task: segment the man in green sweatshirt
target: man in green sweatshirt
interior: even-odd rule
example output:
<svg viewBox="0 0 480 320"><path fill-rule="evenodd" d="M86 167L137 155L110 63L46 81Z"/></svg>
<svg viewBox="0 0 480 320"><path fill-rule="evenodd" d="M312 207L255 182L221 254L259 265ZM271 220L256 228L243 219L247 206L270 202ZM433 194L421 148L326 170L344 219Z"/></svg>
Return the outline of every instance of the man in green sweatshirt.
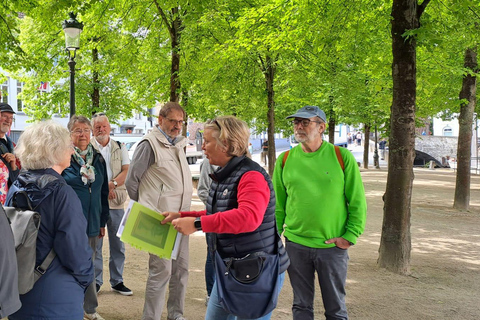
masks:
<svg viewBox="0 0 480 320"><path fill-rule="evenodd" d="M364 188L356 160L348 150L343 148L336 150L335 146L321 139L326 127L326 114L316 106L305 106L286 119L293 119L295 138L300 144L293 148L286 154L280 155L276 163L273 178L276 197L276 215L278 231L285 236L287 249L291 262L288 272L294 295L292 311L294 320L307 320L314 319L313 312L315 285L315 271L318 276L325 312L326 319L348 319L345 301L345 287L348 259L348 248L355 243L364 230L367 210Z"/></svg>

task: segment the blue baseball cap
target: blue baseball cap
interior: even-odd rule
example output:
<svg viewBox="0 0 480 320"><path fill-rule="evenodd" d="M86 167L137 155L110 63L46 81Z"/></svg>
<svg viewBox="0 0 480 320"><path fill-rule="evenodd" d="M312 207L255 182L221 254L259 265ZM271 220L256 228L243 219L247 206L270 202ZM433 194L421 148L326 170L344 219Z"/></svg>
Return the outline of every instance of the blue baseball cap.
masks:
<svg viewBox="0 0 480 320"><path fill-rule="evenodd" d="M286 117L286 119L293 118L305 118L307 119L313 117L319 117L322 121L326 123L326 116L325 112L318 107L316 106L305 106L298 110L296 113Z"/></svg>

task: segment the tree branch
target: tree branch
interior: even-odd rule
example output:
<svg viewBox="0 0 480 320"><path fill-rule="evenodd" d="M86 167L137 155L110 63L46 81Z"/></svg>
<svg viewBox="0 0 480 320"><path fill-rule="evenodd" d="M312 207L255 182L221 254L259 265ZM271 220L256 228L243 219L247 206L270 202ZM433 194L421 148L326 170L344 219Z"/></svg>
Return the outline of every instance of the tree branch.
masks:
<svg viewBox="0 0 480 320"><path fill-rule="evenodd" d="M154 0L154 2L162 18L162 19L166 26L168 30L171 37L172 38L174 37L174 33L173 26L170 24L168 19L163 10L158 3L158 1L156 0Z"/></svg>
<svg viewBox="0 0 480 320"><path fill-rule="evenodd" d="M417 10L417 17L419 20L421 16L425 10L425 9L431 0L424 0L421 5L418 5Z"/></svg>

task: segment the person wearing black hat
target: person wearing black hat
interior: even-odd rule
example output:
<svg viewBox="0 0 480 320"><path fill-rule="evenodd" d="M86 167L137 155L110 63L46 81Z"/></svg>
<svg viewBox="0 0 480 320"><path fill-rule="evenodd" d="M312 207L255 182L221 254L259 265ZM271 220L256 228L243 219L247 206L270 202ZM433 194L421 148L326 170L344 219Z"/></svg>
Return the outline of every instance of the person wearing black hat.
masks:
<svg viewBox="0 0 480 320"><path fill-rule="evenodd" d="M286 241L286 249L291 261L288 272L294 295L292 308L294 320L314 320L315 272L317 275L321 290L326 319L348 319L345 301L345 288L348 260L348 249L364 231L367 209L365 193L357 163L353 154L344 148L339 148L321 138L326 128L326 113L316 106L306 106L286 118L292 120L296 139L300 144L279 156L274 169L273 182L276 199L276 214L278 232L284 234Z"/></svg>
<svg viewBox="0 0 480 320"><path fill-rule="evenodd" d="M0 201L3 205L6 197L6 193L11 185L17 178L20 167L20 163L14 154L15 145L8 135L6 135L10 130L13 120L14 111L10 105L6 103L0 103L0 110L1 114L0 119L0 191Z"/></svg>

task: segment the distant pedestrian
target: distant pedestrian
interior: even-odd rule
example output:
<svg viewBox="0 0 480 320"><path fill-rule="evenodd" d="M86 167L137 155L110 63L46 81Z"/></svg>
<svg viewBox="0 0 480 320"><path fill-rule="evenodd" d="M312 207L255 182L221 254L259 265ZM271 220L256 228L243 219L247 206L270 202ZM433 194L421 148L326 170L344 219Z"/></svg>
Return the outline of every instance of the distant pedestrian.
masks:
<svg viewBox="0 0 480 320"><path fill-rule="evenodd" d="M362 139L362 135L361 132L357 132L356 137L356 141L358 146L361 146Z"/></svg>
<svg viewBox="0 0 480 320"><path fill-rule="evenodd" d="M379 145L381 160L384 160L385 156L385 151L387 142L385 138L382 138L380 142L379 141Z"/></svg>
<svg viewBox="0 0 480 320"><path fill-rule="evenodd" d="M268 145L268 141L266 138L265 140L262 144L261 161L266 165L267 165Z"/></svg>

